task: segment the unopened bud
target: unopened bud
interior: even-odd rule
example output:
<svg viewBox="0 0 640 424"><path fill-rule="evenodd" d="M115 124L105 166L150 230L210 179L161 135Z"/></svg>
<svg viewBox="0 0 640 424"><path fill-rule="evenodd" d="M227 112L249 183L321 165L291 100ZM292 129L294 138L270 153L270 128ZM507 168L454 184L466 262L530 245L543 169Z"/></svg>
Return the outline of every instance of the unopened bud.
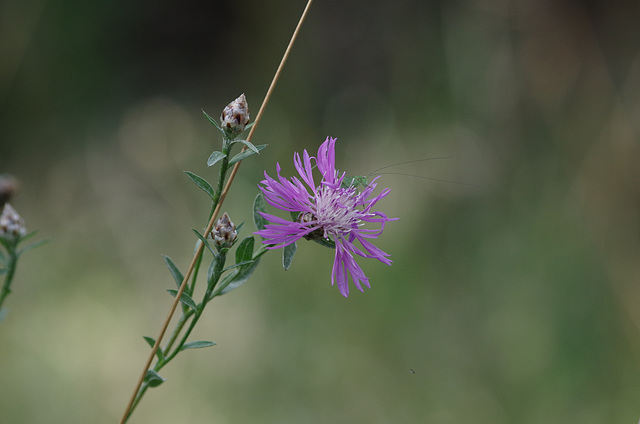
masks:
<svg viewBox="0 0 640 424"><path fill-rule="evenodd" d="M237 233L236 228L226 212L225 212L221 218L219 218L214 228L211 233L211 236L218 247L224 248L228 248L232 246L235 241L237 237Z"/></svg>
<svg viewBox="0 0 640 424"><path fill-rule="evenodd" d="M0 209L1 211L5 204L15 195L18 190L19 185L17 180L13 176L9 175L0 175Z"/></svg>
<svg viewBox="0 0 640 424"><path fill-rule="evenodd" d="M227 134L234 137L238 135L244 130L250 119L248 106L244 93L224 108L221 115L221 126Z"/></svg>
<svg viewBox="0 0 640 424"><path fill-rule="evenodd" d="M0 216L0 238L4 239L8 241L13 241L26 234L26 228L23 220L10 204L5 204L1 215Z"/></svg>

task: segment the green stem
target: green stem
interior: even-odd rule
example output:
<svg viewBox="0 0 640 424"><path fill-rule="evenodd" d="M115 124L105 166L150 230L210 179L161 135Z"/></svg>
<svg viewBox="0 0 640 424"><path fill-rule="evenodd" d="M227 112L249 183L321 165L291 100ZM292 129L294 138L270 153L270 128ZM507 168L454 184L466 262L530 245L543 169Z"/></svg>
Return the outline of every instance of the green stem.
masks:
<svg viewBox="0 0 640 424"><path fill-rule="evenodd" d="M172 352L166 355L164 361L158 361L154 370L158 371L174 358L179 353L186 342L189 336L203 312L206 305L211 299L211 294L215 286L219 280L226 261L226 253L220 252L215 259L216 263L214 268L212 281L209 282L207 290L203 297L203 301L198 305L193 317L188 328L184 333L180 341Z"/></svg>
<svg viewBox="0 0 640 424"><path fill-rule="evenodd" d="M192 315L193 317L187 328L184 332L180 340L172 352L164 357L162 360L157 359L155 366L153 368L154 371L158 372L181 352L182 348L190 335L202 314L207 303L211 300L210 297L212 291L220 277L226 261L226 253L219 253L216 257L216 263L214 271L214 277L210 283L201 303L198 306L196 311L190 310L183 314L176 326L170 340L165 348L165 352L169 351L177 339L185 324ZM149 386L144 382L134 400L127 416L127 421L146 392Z"/></svg>
<svg viewBox="0 0 640 424"><path fill-rule="evenodd" d="M8 258L8 262L6 268L7 271L5 277L4 283L2 289L0 293L0 310L3 303L6 298L11 292L11 285L15 272L17 266L17 262L18 256L16 253L15 247L7 248Z"/></svg>
<svg viewBox="0 0 640 424"><path fill-rule="evenodd" d="M193 273L192 274L192 281L191 285L187 288L189 290L188 293L192 297L195 290L195 287L199 270L200 268L203 256L204 251L205 250L201 251L196 262ZM198 239L196 243L198 243L203 243L199 240ZM196 248L199 246L196 244Z"/></svg>
<svg viewBox="0 0 640 424"><path fill-rule="evenodd" d="M148 388L148 385L144 382L138 393L127 415L125 422L126 422L136 408L141 399Z"/></svg>
<svg viewBox="0 0 640 424"><path fill-rule="evenodd" d="M209 220L218 203L228 168L228 157L230 153L231 147L230 141L225 139L223 142L223 153L226 155L221 162L220 174L218 180L218 186L213 199L211 210L209 214ZM182 306L183 314L176 326L169 341L167 343L163 352L169 352L177 339L178 335L182 330L188 319L194 312L189 309L185 309L184 305ZM199 254L192 278L192 282L188 294L192 296L194 292L197 277L204 251ZM197 321L197 314L193 321ZM205 296L205 302L208 296Z"/></svg>
<svg viewBox="0 0 640 424"><path fill-rule="evenodd" d="M174 358L181 350L201 316L205 306L211 300L210 296L222 273L226 259L226 253L219 253L216 257L216 264L212 281L208 283L208 287L202 301L198 306L196 311L189 309L182 308L183 314L176 326L169 341L165 347L165 356L162 360L157 359L153 370L158 372ZM210 219L218 204L224 185L228 169L229 155L232 147L231 140L223 139L223 147L222 151L225 155L221 162L221 165L217 188L213 199L211 211L209 214ZM126 422L137 406L149 387L147 383L143 383L133 402L125 420ZM202 260L202 252L197 260L193 275L192 283L188 294L192 295L195 288L196 277ZM171 353L167 355L178 338L188 320L192 315L193 317L182 337Z"/></svg>
<svg viewBox="0 0 640 424"><path fill-rule="evenodd" d="M172 334L163 351L166 352L170 351L173 345L177 339L184 326L188 320L194 313L190 308L189 310L183 313L176 326Z"/></svg>
<svg viewBox="0 0 640 424"><path fill-rule="evenodd" d="M193 311L189 308L186 305L182 304L182 315L179 320L170 338L162 351L166 352L170 351L184 325L187 321L193 314ZM203 252L201 252L198 258L192 274L192 282L188 289L187 293L192 297L194 292L198 274L201 265L203 254ZM202 243L198 239L197 243Z"/></svg>
<svg viewBox="0 0 640 424"><path fill-rule="evenodd" d="M218 204L219 199L223 190L227 172L228 168L229 157L232 145L231 142L233 140L223 139L223 146L222 153L226 156L222 159L221 163L220 178L219 176L217 188L215 191L212 208L208 218L210 218Z"/></svg>
<svg viewBox="0 0 640 424"><path fill-rule="evenodd" d="M154 368L155 371L159 371L175 357L181 350L195 326L202 314L202 310L196 312L192 319L188 328L184 333L182 338L175 348L173 352L162 361L158 361L158 362Z"/></svg>

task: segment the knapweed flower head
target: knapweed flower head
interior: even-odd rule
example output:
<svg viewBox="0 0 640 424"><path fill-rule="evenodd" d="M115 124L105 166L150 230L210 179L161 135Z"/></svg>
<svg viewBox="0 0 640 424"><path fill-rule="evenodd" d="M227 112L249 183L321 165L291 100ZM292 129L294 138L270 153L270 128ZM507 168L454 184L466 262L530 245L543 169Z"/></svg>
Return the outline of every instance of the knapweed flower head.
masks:
<svg viewBox="0 0 640 424"><path fill-rule="evenodd" d="M234 243L237 238L237 233L235 224L231 220L227 213L225 212L222 217L218 219L211 233L211 236L217 246L221 248L230 248Z"/></svg>
<svg viewBox="0 0 640 424"><path fill-rule="evenodd" d="M305 149L301 160L299 153L295 153L294 160L295 167L300 177L285 178L280 175L281 167L277 164L277 180L270 177L265 171L265 180L261 181L261 188L267 202L272 206L289 212L298 217L293 222L267 213L260 214L271 223L256 233L265 239L263 243L273 245L269 248L277 248L289 245L304 237L309 240L323 240L335 245L335 259L331 276L332 285L336 283L342 295L349 296L349 277L357 289L363 291L363 285L370 288L369 280L354 259L354 255L369 258L374 258L388 265L392 263L387 254L369 241L378 237L383 231L386 222L398 218L388 218L384 213L370 210L378 201L388 195L391 190L385 189L377 195L373 195L376 185L376 177L360 191L353 185L343 184L346 175L335 168L335 147L336 139L329 137L319 148L317 157L311 157ZM320 175L320 182L316 184L312 170L317 167ZM365 224L373 224L379 228L365 228Z"/></svg>
<svg viewBox="0 0 640 424"><path fill-rule="evenodd" d="M0 216L0 238L10 242L14 242L26 234L26 228L23 220L10 204L6 203Z"/></svg>
<svg viewBox="0 0 640 424"><path fill-rule="evenodd" d="M240 96L226 106L222 112L220 117L221 125L225 132L233 137L234 137L243 132L250 119L248 105L244 94L241 94Z"/></svg>

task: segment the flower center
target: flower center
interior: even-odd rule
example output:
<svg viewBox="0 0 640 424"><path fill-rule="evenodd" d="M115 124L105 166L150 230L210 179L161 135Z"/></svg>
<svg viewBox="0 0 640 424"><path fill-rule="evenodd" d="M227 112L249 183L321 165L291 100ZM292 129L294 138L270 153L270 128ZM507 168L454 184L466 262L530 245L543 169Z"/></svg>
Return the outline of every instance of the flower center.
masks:
<svg viewBox="0 0 640 424"><path fill-rule="evenodd" d="M319 228L306 236L310 239L327 238L330 236L342 235L358 228L360 211L356 209L357 199L357 190L351 187L346 189L325 186L321 186L316 191L314 206L315 211L302 213L298 221L304 223L316 224Z"/></svg>

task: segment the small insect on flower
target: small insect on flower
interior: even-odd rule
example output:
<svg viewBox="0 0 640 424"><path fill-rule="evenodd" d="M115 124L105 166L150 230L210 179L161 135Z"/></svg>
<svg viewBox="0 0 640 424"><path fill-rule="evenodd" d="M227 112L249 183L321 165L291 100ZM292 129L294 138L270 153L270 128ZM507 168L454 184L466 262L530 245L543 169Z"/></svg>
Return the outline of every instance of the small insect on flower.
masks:
<svg viewBox="0 0 640 424"><path fill-rule="evenodd" d="M387 254L368 240L377 238L383 231L386 222L398 218L389 218L382 212L371 210L378 201L388 195L391 190L385 189L374 196L377 177L365 184L361 191L353 184L345 184L345 174L338 171L335 167L335 138L328 138L319 148L317 157L313 157L304 149L302 160L297 152L294 156L294 163L300 177L285 178L280 175L281 168L278 163L276 167L278 180L272 178L266 173L260 187L268 204L276 208L290 212L296 219L292 221L286 220L273 215L261 212L262 216L272 223L256 233L264 238L263 243L270 245L272 249L288 246L302 238L318 241L335 248L335 259L333 267L331 281L337 285L342 295L349 296L349 278L358 290L363 291L363 285L370 288L369 280L354 259L354 255L369 258L374 258L388 265L392 263ZM320 184L316 184L313 174L314 167L319 171L321 178ZM365 224L372 224L380 227L372 229L365 228Z"/></svg>

